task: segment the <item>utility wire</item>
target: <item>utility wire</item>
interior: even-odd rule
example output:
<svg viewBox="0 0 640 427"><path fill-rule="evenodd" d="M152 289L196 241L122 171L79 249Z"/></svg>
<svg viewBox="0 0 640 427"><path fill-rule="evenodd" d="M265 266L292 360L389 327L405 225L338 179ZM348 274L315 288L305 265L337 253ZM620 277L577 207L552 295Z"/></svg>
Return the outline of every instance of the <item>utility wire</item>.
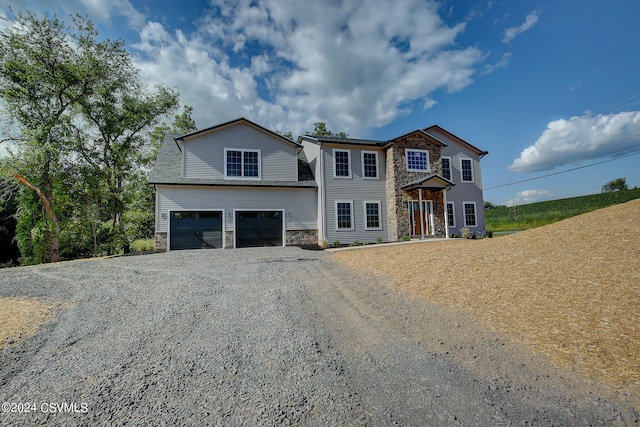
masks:
<svg viewBox="0 0 640 427"><path fill-rule="evenodd" d="M531 178L513 182L504 184L490 186L483 189L483 191L488 190L499 188L540 179L552 176L566 173L577 170L586 168L613 161L632 156L639 155L640 151L617 157L590 164L577 167L565 170L547 174L536 177ZM637 147L611 154L614 155L638 149Z"/></svg>
<svg viewBox="0 0 640 427"><path fill-rule="evenodd" d="M590 167L620 159L640 154L640 151L622 156L620 156L591 164L577 167L566 170L543 175L531 178L504 184L493 185L485 188L483 190L489 190L531 181L551 176L567 173L573 171ZM640 104L640 93L617 102L601 109L598 114L603 114L603 111L614 109L614 107L621 108L626 108ZM567 125L551 130L547 129L542 133L553 134L563 131ZM638 147L629 149L607 155L608 156L613 156L638 149Z"/></svg>

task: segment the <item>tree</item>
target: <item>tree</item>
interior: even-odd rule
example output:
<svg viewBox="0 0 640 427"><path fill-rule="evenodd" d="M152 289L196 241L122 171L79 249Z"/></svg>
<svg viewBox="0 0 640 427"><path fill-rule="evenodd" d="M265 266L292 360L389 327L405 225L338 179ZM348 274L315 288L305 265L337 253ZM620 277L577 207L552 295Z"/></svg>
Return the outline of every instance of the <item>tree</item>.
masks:
<svg viewBox="0 0 640 427"><path fill-rule="evenodd" d="M628 186L626 182L626 178L618 178L616 179L611 181L602 186L602 193L613 192L617 191L628 190Z"/></svg>
<svg viewBox="0 0 640 427"><path fill-rule="evenodd" d="M160 119L177 106L179 94L161 85L150 91L139 82L138 74L122 41L97 41L97 32L90 21L78 16L73 17L73 25L67 26L56 17L39 19L32 13L18 13L0 34L0 97L7 117L17 124L19 148L10 159L11 173L20 184L17 235L23 262L32 263L60 260L60 238L67 244L63 255L73 257L97 251L105 246L109 253L121 250L128 251L125 212L131 204L155 154L148 132ZM193 124L190 115L191 110L186 109L182 116L176 116L177 127L188 130Z"/></svg>
<svg viewBox="0 0 640 427"><path fill-rule="evenodd" d="M74 115L73 108L77 102L90 94L95 77L93 63L80 53L91 44L96 34L92 25L79 18L74 19L75 26L68 27L56 17L39 19L31 12L16 14L14 24L9 23L0 34L0 94L5 112L20 128L21 149L18 154L21 161L15 164L22 166L13 170L13 176L27 189L37 195L37 199L24 205L18 219L34 217L34 212L26 212L27 204L30 209L43 210L41 233L37 235L48 247L47 259L52 262L58 261L60 226L53 185L60 164L69 153L68 138Z"/></svg>
<svg viewBox="0 0 640 427"><path fill-rule="evenodd" d="M334 133L326 127L326 122L314 122L314 131L310 134L317 136L333 136L341 138L348 138L349 135L343 132Z"/></svg>
<svg viewBox="0 0 640 427"><path fill-rule="evenodd" d="M174 116L174 120L171 126L164 122L160 125L156 125L153 130L148 133L154 150L152 157L155 160L158 151L167 133L171 133L183 135L197 130L196 124L191 115L193 111L193 107L188 105L184 105L182 114L177 114Z"/></svg>
<svg viewBox="0 0 640 427"><path fill-rule="evenodd" d="M81 102L81 109L84 116L95 128L96 134L92 141L87 138L80 141L77 148L86 163L93 168L106 184L108 199L107 209L111 220L110 238L114 249L123 249L125 253L130 252L123 216L127 206L131 201L131 193L127 186L136 180L135 175L140 172L140 167L149 164L152 159L152 150L143 134L156 124L158 119L176 107L178 103L178 95L169 89L158 86L155 93L147 93L137 81L137 75L131 69L124 72L122 76L111 82L106 80L102 89L93 96Z"/></svg>

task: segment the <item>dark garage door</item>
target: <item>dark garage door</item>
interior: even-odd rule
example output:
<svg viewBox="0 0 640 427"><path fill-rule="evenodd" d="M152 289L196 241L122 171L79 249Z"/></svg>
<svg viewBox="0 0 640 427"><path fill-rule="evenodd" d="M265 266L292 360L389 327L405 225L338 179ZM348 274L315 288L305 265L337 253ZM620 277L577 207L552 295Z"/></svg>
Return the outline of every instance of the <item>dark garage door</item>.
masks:
<svg viewBox="0 0 640 427"><path fill-rule="evenodd" d="M236 247L240 248L244 247L283 246L283 220L281 211L237 211L235 216L236 232Z"/></svg>
<svg viewBox="0 0 640 427"><path fill-rule="evenodd" d="M216 248L222 248L222 212L218 211L209 212L205 211L198 212L190 211L177 211L171 212L170 221L170 250L185 249Z"/></svg>

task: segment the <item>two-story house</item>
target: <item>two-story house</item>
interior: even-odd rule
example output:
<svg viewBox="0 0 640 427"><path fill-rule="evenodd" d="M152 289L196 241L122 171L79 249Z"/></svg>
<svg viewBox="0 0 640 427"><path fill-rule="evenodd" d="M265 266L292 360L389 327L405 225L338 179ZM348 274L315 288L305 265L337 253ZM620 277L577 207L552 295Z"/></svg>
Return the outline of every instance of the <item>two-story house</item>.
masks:
<svg viewBox="0 0 640 427"><path fill-rule="evenodd" d="M150 178L156 189L156 249L170 249L269 246L355 242L397 241L403 238L447 237L465 227L478 234L484 233L484 223L480 160L486 153L438 126L417 130L387 141L302 135L294 142L242 118L181 136L168 136L162 146Z"/></svg>
<svg viewBox="0 0 640 427"><path fill-rule="evenodd" d="M347 243L357 240L361 242L394 241L404 238L446 237L454 233L461 235L461 229L465 227L475 234L485 233L481 179L480 160L486 153L436 125L423 130L419 130L385 141L302 135L297 139L303 146L318 183L318 232L320 240Z"/></svg>

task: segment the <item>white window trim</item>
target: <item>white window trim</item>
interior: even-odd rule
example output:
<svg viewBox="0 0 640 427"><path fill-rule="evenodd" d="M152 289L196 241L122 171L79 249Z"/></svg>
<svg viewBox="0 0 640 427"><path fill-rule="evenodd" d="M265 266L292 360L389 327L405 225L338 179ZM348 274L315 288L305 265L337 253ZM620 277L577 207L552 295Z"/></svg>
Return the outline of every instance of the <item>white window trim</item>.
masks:
<svg viewBox="0 0 640 427"><path fill-rule="evenodd" d="M461 182L466 183L473 183L475 182L474 171L474 164L473 159L469 158L460 158L460 178ZM463 160L467 160L470 161L471 167L471 180L465 180L463 179L464 173L462 163L463 165Z"/></svg>
<svg viewBox="0 0 640 427"><path fill-rule="evenodd" d="M231 148L224 148L224 176L226 180L244 180L257 181L262 179L262 172L261 153L261 149L253 149ZM228 151L239 151L243 153L242 173L244 174L244 152L253 152L258 154L258 177L232 176L228 176L227 161L228 157L227 155Z"/></svg>
<svg viewBox="0 0 640 427"><path fill-rule="evenodd" d="M374 151L370 151L364 150L361 153L362 174L362 178L365 179L375 180L379 179L379 163L378 152ZM368 154L374 154L375 158L376 166L376 172L375 170L376 176L374 177L369 177L365 176L365 153Z"/></svg>
<svg viewBox="0 0 640 427"><path fill-rule="evenodd" d="M428 150L418 149L405 149L405 160L406 170L409 172L420 172L425 173L430 172L431 169L429 152ZM426 170L418 169L410 169L409 166L409 158L408 153L411 152L415 152L426 153L427 157L427 168Z"/></svg>
<svg viewBox="0 0 640 427"><path fill-rule="evenodd" d="M455 228L456 219L455 210L455 203L453 202L448 201L447 204L447 206L451 205L452 209L452 211L453 221L448 224L449 228ZM447 210L446 214L448 215L448 207Z"/></svg>
<svg viewBox="0 0 640 427"><path fill-rule="evenodd" d="M464 226L468 228L471 227L478 227L478 215L477 206L475 201L464 201L462 202L463 212L463 218ZM475 225L468 225L467 223L466 210L466 205L468 204L472 204L474 205L474 209Z"/></svg>
<svg viewBox="0 0 640 427"><path fill-rule="evenodd" d="M339 179L351 179L352 177L352 171L351 150L347 149L338 149L334 148L332 151L333 159L333 174L334 178ZM336 155L334 155L338 152L346 152L348 156L348 176L337 176L336 173Z"/></svg>
<svg viewBox="0 0 640 427"><path fill-rule="evenodd" d="M355 230L354 217L353 200L335 200L335 227L336 231L351 231ZM351 227L347 228L339 228L338 207L340 203L350 204L350 215Z"/></svg>
<svg viewBox="0 0 640 427"><path fill-rule="evenodd" d="M363 200L364 226L364 230L382 230L382 206L380 200ZM379 227L367 227L367 204L378 204L378 217Z"/></svg>
<svg viewBox="0 0 640 427"><path fill-rule="evenodd" d="M441 156L441 161L442 175L444 178L444 168L442 164L442 159L448 159L449 161L449 173L450 177L449 178L452 182L453 180L452 161L452 160L451 156Z"/></svg>

